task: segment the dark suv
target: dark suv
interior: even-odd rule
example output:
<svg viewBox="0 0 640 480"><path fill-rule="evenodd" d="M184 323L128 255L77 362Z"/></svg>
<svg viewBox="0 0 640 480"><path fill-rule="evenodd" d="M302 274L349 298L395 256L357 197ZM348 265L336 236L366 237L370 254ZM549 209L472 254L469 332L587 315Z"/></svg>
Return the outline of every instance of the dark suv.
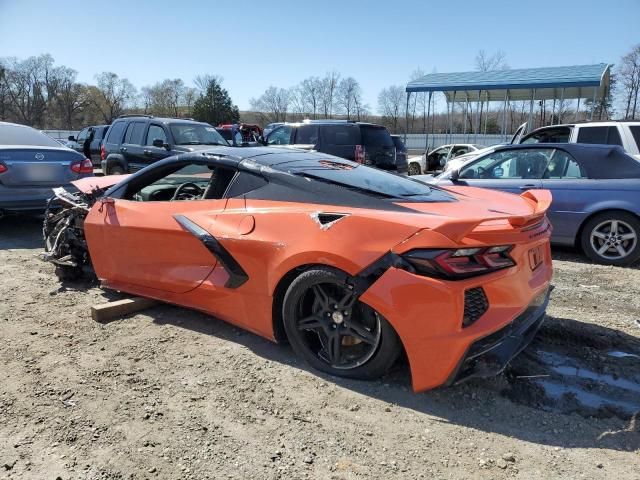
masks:
<svg viewBox="0 0 640 480"><path fill-rule="evenodd" d="M390 134L384 126L374 124L350 121L328 120L308 120L301 123L285 124L277 127L268 134L264 141L265 145L272 146L289 146L298 148L309 149L333 155L367 165L401 174L407 174L407 164L406 157L396 156L396 148Z"/></svg>
<svg viewBox="0 0 640 480"><path fill-rule="evenodd" d="M113 122L102 145L101 156L102 160L101 164L104 175L131 173L141 169L152 163L170 156L182 153L205 149L213 145L229 145L213 126L208 124L185 119L159 118L151 116L136 115L134 116L121 116Z"/></svg>
<svg viewBox="0 0 640 480"><path fill-rule="evenodd" d="M79 152L85 154L86 158L90 158L94 166L99 166L101 159L100 155L102 142L107 131L108 131L109 125L96 125L94 126L89 126L84 128L78 133L77 137L71 136L68 137L69 143L66 145ZM87 140L89 141L89 152L86 152L84 148Z"/></svg>

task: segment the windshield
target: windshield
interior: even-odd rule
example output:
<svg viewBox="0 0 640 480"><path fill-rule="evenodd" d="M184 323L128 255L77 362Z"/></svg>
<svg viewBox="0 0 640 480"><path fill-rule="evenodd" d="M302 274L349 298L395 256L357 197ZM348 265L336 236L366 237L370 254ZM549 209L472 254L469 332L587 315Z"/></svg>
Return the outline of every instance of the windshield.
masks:
<svg viewBox="0 0 640 480"><path fill-rule="evenodd" d="M218 133L214 127L204 124L197 124L185 123L183 124L171 124L170 129L174 138L176 145L221 145L228 146L228 144L222 136Z"/></svg>
<svg viewBox="0 0 640 480"><path fill-rule="evenodd" d="M15 125L5 124L0 126L0 145L12 145L35 146L60 147L62 145L49 136L29 127Z"/></svg>

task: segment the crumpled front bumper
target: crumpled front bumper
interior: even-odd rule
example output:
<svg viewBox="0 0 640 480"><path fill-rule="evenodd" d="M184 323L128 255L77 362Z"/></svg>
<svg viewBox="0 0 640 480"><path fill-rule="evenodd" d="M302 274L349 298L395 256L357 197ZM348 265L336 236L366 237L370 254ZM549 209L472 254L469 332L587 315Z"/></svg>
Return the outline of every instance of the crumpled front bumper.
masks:
<svg viewBox="0 0 640 480"><path fill-rule="evenodd" d="M527 307L527 308L510 323L501 329L483 338L478 339L470 346L446 384L451 385L473 378L491 377L500 374L511 360L527 347L542 324L546 315L546 310L553 287L551 285L547 290L538 295Z"/></svg>

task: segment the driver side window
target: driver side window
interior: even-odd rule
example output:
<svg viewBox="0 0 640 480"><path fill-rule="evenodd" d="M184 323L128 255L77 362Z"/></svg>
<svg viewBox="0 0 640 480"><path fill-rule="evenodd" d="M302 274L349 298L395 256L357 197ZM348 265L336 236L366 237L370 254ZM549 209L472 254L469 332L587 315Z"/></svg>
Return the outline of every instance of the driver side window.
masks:
<svg viewBox="0 0 640 480"><path fill-rule="evenodd" d="M542 179L549 163L553 150L549 149L519 149L494 152L475 162L460 171L460 179Z"/></svg>
<svg viewBox="0 0 640 480"><path fill-rule="evenodd" d="M235 174L235 170L200 163L166 165L166 167L154 172L148 172L152 176L135 185L131 184L125 198L136 201L144 202L157 201L185 201L221 199Z"/></svg>
<svg viewBox="0 0 640 480"><path fill-rule="evenodd" d="M292 128L288 126L283 126L278 128L269 134L267 140L267 145L289 145L290 141Z"/></svg>

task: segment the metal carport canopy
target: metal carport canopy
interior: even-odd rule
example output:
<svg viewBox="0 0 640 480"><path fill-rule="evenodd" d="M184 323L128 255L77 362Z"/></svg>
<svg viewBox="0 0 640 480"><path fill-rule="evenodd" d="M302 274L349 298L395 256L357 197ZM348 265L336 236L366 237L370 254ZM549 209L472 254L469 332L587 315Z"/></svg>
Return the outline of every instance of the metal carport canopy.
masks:
<svg viewBox="0 0 640 480"><path fill-rule="evenodd" d="M497 70L483 72L433 73L408 83L405 92L442 92L447 96L447 101L490 100L496 101L503 100L507 90L509 100L530 100L535 90L535 100L542 100L558 98L573 99L597 96L603 98L609 87L610 64L603 64L571 66Z"/></svg>

